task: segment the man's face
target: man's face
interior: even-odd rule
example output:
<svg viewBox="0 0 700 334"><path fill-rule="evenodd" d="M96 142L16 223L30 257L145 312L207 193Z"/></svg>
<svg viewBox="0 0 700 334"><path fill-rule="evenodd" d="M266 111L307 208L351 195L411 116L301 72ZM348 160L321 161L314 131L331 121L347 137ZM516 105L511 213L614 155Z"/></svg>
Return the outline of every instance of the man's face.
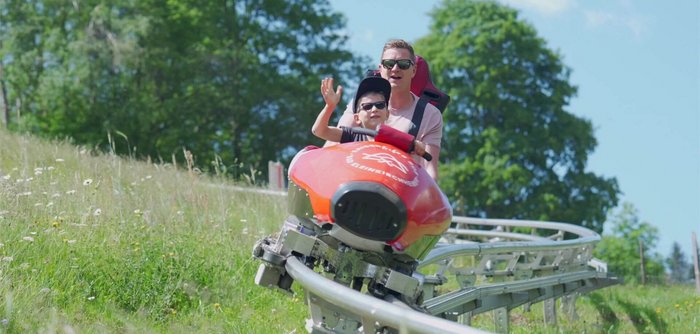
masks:
<svg viewBox="0 0 700 334"><path fill-rule="evenodd" d="M410 91L411 81L416 72L415 64L411 61L411 65L406 69L401 69L399 63L394 64L391 68L388 69L380 63L379 67L381 76L389 81L392 88L392 92L405 91ZM411 60L411 56L409 50L400 48L394 48L388 49L382 54L382 60Z"/></svg>

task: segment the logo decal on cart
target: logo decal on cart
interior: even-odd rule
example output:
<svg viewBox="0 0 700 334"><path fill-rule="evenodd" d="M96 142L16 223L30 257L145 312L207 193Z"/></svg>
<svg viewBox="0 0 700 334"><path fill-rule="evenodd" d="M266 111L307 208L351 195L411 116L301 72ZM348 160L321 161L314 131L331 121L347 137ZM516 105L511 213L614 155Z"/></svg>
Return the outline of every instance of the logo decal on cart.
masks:
<svg viewBox="0 0 700 334"><path fill-rule="evenodd" d="M346 158L346 162L352 166L361 170L388 177L396 181L415 188L418 184L418 173L416 167L416 163L412 160L408 160L398 158L405 153L396 149L381 145L373 144L361 146L351 151ZM372 148L376 149L369 152L362 152ZM377 152L377 148L381 149L381 152Z"/></svg>
<svg viewBox="0 0 700 334"><path fill-rule="evenodd" d="M388 153L372 153L368 154L363 154L363 160L377 161L378 162L389 166L399 170L404 174L408 174L408 168L394 156Z"/></svg>

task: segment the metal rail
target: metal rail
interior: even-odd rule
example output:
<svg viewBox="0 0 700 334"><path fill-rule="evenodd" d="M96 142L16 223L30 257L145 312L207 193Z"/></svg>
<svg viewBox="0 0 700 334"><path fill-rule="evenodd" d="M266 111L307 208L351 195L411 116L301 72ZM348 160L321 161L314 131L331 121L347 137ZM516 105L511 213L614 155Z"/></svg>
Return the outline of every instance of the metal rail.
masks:
<svg viewBox="0 0 700 334"><path fill-rule="evenodd" d="M355 315L362 319L363 327L368 329L380 325L398 329L403 333L458 333L469 334L488 333L483 331L460 325L454 322L435 317L407 308L402 307L359 292L325 278L307 267L295 257L290 257L286 263L286 270L307 292L307 299L312 303L318 303L315 299L319 298L347 312Z"/></svg>
<svg viewBox="0 0 700 334"><path fill-rule="evenodd" d="M337 283L311 270L292 255L286 260L285 269L305 290L313 321L317 323L329 320L324 315L331 313L348 315L337 321L348 321L347 325L335 323L328 327L342 333L356 332L359 324L363 333L374 333L383 328L390 328L401 333L485 333L468 326L473 315L493 310L497 332L509 332L509 311L517 307L544 301L545 322L552 323L556 321L555 299L562 298L562 307L567 309L570 316L575 316L575 295L618 283L617 279L608 275L605 263L592 257L592 250L601 237L591 230L576 225L549 222L453 217L454 226L445 233L442 241L418 266L418 275L422 277L424 299L421 312L370 296ZM324 332L313 327L311 332Z"/></svg>

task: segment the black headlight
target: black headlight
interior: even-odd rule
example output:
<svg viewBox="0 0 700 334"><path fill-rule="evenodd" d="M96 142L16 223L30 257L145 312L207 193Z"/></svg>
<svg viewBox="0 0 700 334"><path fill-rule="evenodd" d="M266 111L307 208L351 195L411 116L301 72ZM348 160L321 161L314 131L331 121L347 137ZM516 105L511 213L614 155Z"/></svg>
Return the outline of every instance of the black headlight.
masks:
<svg viewBox="0 0 700 334"><path fill-rule="evenodd" d="M384 242L396 239L403 231L407 223L407 210L402 200L392 191L383 185L372 182L352 182L341 186L331 199L331 215L337 225L362 238Z"/></svg>

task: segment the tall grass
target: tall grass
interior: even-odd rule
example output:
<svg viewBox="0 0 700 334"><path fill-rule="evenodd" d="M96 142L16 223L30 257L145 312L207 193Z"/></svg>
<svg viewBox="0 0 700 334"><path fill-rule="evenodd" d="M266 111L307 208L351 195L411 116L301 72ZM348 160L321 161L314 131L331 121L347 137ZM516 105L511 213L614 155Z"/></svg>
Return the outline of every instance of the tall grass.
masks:
<svg viewBox="0 0 700 334"><path fill-rule="evenodd" d="M255 241L264 235L276 232L285 216L285 198L236 191L211 185L234 185L225 179L197 174L195 170L178 170L171 165L146 163L95 152L61 142L48 142L29 137L13 135L0 129L0 333L51 332L107 333L190 332L224 333L282 333L297 330L303 326L306 310L297 299L285 298L278 293L255 286L253 280L258 263L252 260L250 252Z"/></svg>
<svg viewBox="0 0 700 334"><path fill-rule="evenodd" d="M231 190L232 182L215 176L201 175L191 166L178 169L170 164L141 162L98 153L62 142L50 142L0 131L0 333L302 333L307 311L300 294L293 298L252 284L258 263L250 255L254 242L262 236L277 232L285 215L285 198ZM558 326L544 326L541 302L526 312L520 307L511 312L511 332L516 333L700 333L700 299L689 286L651 287L615 286L581 296L577 305L579 320L571 321L560 313ZM494 330L493 316L487 313L475 316L473 326Z"/></svg>
<svg viewBox="0 0 700 334"><path fill-rule="evenodd" d="M548 326L544 324L543 303L531 305L530 310L526 312L524 307L519 307L511 311L510 322L511 333L606 333L610 334L645 333L665 333L696 334L700 333L700 295L696 294L693 287L689 285L659 286L645 286L624 285L605 288L579 296L576 305L576 318L572 319L561 308L561 304L557 302L557 324ZM475 316L472 325L487 330L495 330L495 321L492 314L486 313Z"/></svg>

